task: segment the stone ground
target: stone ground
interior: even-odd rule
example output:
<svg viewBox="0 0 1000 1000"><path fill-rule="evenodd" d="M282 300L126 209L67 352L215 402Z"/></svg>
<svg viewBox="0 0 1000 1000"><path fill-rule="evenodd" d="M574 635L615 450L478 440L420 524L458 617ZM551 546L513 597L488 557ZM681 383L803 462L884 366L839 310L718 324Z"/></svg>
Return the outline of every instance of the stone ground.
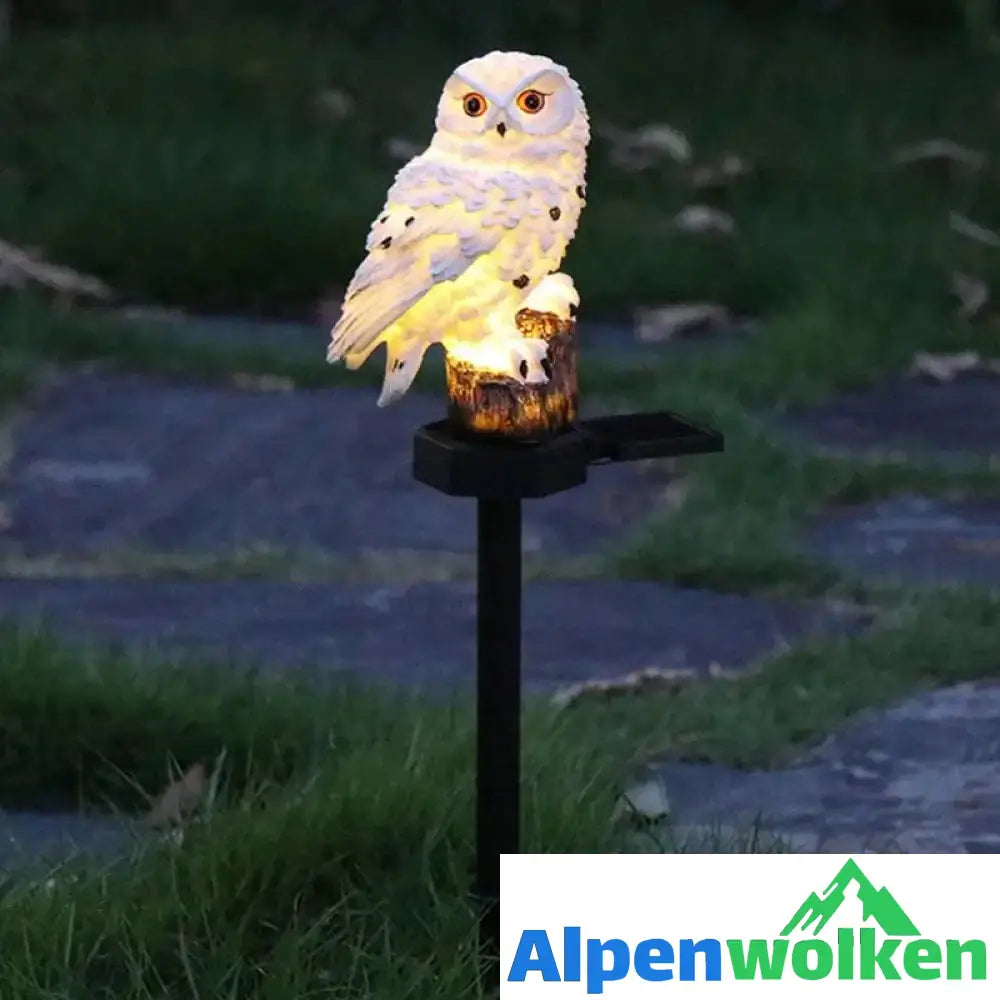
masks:
<svg viewBox="0 0 1000 1000"><path fill-rule="evenodd" d="M1000 455L1000 411L997 406L1000 378L969 376L942 383L903 377L888 379L867 389L843 394L823 405L789 412L786 416L786 427L826 448L841 449L854 453L881 452L892 449L904 450L911 454L929 454L944 462L972 454Z"/></svg>
<svg viewBox="0 0 1000 1000"><path fill-rule="evenodd" d="M808 545L815 553L853 573L889 582L909 581L935 585L969 583L990 586L1000 586L1000 503L943 501L915 495L901 495L878 502L831 510L809 530Z"/></svg>
<svg viewBox="0 0 1000 1000"><path fill-rule="evenodd" d="M355 554L366 549L472 553L475 543L475 506L471 502L442 495L411 479L411 439L417 426L443 416L440 401L414 395L383 411L375 408L373 390L343 388L289 392L248 391L134 376L70 375L37 395L14 429L17 446L1 496L11 515L6 541L27 554L49 552L76 554L134 549L221 553L262 542L297 550L320 549ZM602 468L587 487L534 502L525 508L525 548L563 554L593 551L655 503L657 482L629 465Z"/></svg>
<svg viewBox="0 0 1000 1000"><path fill-rule="evenodd" d="M784 839L793 849L808 852L994 853L1000 851L1000 682L982 682L922 693L886 710L865 712L789 768L776 771L745 772L712 765L665 764L658 770L671 810L684 825L722 831L760 824L761 829Z"/></svg>
<svg viewBox="0 0 1000 1000"><path fill-rule="evenodd" d="M808 529L806 544L811 551L850 572L882 581L942 585L963 583L1000 586L1000 500L972 502L900 494L878 502L832 509ZM863 391L846 393L819 407L788 414L784 425L793 434L829 450L859 454L900 452L946 465L965 464L971 459L993 459L1000 454L1000 379L968 375L943 384L903 377L889 380Z"/></svg>
<svg viewBox="0 0 1000 1000"><path fill-rule="evenodd" d="M472 684L475 659L475 583L470 581L371 586L338 583L302 584L263 581L99 580L0 580L0 609L20 618L44 618L71 635L143 645L164 641L171 651L206 654L277 669L304 668L323 673L350 671L371 680L447 691ZM591 580L531 582L525 587L523 622L524 688L529 692L552 691L561 686L653 667L704 669L716 664L739 668L777 647L819 630L854 629L856 622L819 607L679 589L654 583Z"/></svg>
<svg viewBox="0 0 1000 1000"><path fill-rule="evenodd" d="M328 552L356 561L374 554L407 556L415 582L331 580L322 584L253 580L31 578L19 573L0 578L0 616L40 617L70 637L100 638L126 644L158 640L167 652L195 652L266 664L270 669L353 670L383 682L437 690L470 684L474 659L474 586L470 579L418 579L444 558L468 557L474 546L474 504L438 495L410 479L410 444L414 427L440 416L440 402L416 396L380 412L369 389L267 392L91 372L64 377L31 399L14 425L14 451L0 487L0 559L64 556L82 560L167 551L220 557L264 544L292 552ZM680 825L732 825L757 815L802 850L1000 850L1000 686L983 684L920 695L890 709L860 717L789 769L758 774L677 762L659 765L674 817ZM859 624L826 608L644 583L589 579L530 580L525 587L524 669L527 689L537 691L648 667L738 667L819 630L852 630ZM1000 580L1000 504L971 506L906 497L831 513L810 528L807 546L856 572L932 583L965 580L994 585ZM1000 451L995 383L959 382L941 387L901 381L842 398L815 411L785 415L786 431L837 448L901 447L950 456L958 450ZM549 564L602 552L663 500L670 463L596 468L584 488L525 505L524 548ZM26 856L63 856L74 842L98 851L121 842L122 828L115 821L0 813L0 868L23 864ZM290 350L306 349L316 331L198 319L183 328L188 336L286 338ZM603 336L614 354L650 350L596 327L589 344ZM708 345L733 350L735 338L722 336Z"/></svg>

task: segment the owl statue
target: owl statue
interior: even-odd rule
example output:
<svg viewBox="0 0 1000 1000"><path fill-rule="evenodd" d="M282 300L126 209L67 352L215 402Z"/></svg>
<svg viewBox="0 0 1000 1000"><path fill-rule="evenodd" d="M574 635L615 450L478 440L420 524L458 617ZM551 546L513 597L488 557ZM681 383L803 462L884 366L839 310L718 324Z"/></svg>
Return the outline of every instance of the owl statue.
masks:
<svg viewBox="0 0 1000 1000"><path fill-rule="evenodd" d="M356 369L383 342L386 346L386 370L378 406L397 401L411 385L430 343L440 342L448 354L530 384L547 382L546 342L522 336L514 318L522 307L566 316L579 300L571 278L557 271L577 227L585 196L585 173L589 123L580 88L563 67L542 56L496 51L459 65L446 83L437 108L436 130L428 148L400 169L366 241L367 254L347 288L340 318L333 329L326 359Z"/></svg>

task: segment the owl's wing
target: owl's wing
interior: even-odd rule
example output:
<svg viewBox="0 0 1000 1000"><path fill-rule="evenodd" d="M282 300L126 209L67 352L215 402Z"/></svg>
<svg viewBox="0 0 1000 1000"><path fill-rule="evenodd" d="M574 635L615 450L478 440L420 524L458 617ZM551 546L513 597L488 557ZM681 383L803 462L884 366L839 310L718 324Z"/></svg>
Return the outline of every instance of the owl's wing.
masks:
<svg viewBox="0 0 1000 1000"><path fill-rule="evenodd" d="M344 359L350 369L360 366L377 345L381 334L438 283L455 280L480 256L494 249L508 229L516 225L522 214L516 185L499 192L495 181L424 155L402 168L389 192L385 207L371 229L366 246L368 253L347 289L342 314L332 332L327 357L330 361Z"/></svg>

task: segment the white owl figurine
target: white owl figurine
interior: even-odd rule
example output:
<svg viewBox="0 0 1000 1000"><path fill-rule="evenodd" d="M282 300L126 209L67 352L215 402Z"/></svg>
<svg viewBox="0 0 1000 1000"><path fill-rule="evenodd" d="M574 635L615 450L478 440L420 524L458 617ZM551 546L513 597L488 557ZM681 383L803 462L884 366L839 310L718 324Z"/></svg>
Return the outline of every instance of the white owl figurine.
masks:
<svg viewBox="0 0 1000 1000"><path fill-rule="evenodd" d="M542 56L496 51L459 65L446 83L437 110L436 131L428 148L406 164L398 173L366 241L367 254L347 289L341 315L332 332L327 358L357 369L381 342L387 344L386 371L378 406L396 401L409 389L429 345L439 341L452 358L463 358L528 383L547 382L546 342L521 336L514 315L525 306L566 317L579 300L571 278L557 271L577 227L585 196L586 148L590 137L588 117L580 90L565 68Z"/></svg>

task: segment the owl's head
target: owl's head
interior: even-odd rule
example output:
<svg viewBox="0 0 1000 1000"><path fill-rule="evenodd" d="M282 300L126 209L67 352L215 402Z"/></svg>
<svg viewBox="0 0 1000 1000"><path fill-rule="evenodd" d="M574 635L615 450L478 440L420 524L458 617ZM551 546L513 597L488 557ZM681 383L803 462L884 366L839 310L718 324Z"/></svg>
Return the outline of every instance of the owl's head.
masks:
<svg viewBox="0 0 1000 1000"><path fill-rule="evenodd" d="M461 64L447 81L439 103L436 121L438 132L464 138L480 136L498 150L509 149L533 137L547 137L570 131L585 145L589 136L586 111L580 89L566 69L546 57L518 52L495 51Z"/></svg>

